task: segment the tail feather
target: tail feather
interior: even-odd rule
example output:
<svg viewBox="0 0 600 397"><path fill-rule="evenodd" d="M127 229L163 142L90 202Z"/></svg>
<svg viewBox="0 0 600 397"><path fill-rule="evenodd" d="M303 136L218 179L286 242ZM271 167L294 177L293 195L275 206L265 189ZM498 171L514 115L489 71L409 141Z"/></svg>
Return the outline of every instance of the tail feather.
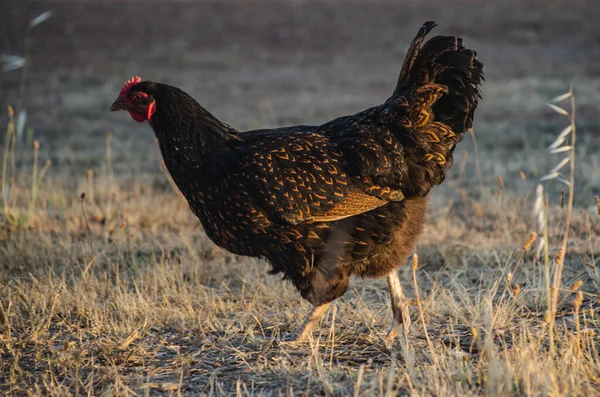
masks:
<svg viewBox="0 0 600 397"><path fill-rule="evenodd" d="M429 122L437 121L448 125L459 139L472 126L473 114L480 98L480 88L483 78L483 64L476 59L477 53L465 47L461 39L453 36L437 36L429 40L421 47L424 37L436 26L434 22L426 22L421 28L408 51L397 86L394 92L394 96L405 96L409 93L421 95L422 99L417 104L433 112L434 118ZM430 86L441 87L443 95L431 95L434 90Z"/></svg>
<svg viewBox="0 0 600 397"><path fill-rule="evenodd" d="M427 34L435 27L438 26L432 21L426 21L420 29L410 46L404 61L397 85L394 95L394 97L402 86L403 82L409 81L408 75L413 68L413 65L419 53L419 50L422 43Z"/></svg>
<svg viewBox="0 0 600 397"><path fill-rule="evenodd" d="M405 188L409 195L425 196L433 186L439 185L444 181L447 170L452 166L455 147L472 125L474 114L480 98L480 86L483 80L483 65L476 57L476 52L465 47L461 39L453 36L437 36L422 44L425 36L436 24L432 22L426 22L419 31L408 52L393 96L383 105L382 120L401 127L397 136L402 144L413 149L405 152L406 167L408 174L405 179L411 183Z"/></svg>

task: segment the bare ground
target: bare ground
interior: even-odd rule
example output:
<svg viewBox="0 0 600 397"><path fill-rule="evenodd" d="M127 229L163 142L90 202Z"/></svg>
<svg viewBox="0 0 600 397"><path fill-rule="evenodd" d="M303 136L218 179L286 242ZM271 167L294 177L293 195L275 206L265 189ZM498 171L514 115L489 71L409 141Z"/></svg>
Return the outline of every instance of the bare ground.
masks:
<svg viewBox="0 0 600 397"><path fill-rule="evenodd" d="M598 314L600 219L593 196L600 194L599 120L600 78L600 8L592 1L324 1L254 1L231 2L5 1L0 4L0 53L22 55L25 26L38 13L52 8L54 16L32 30L27 88L20 96L20 71L0 73L0 106L24 103L31 132L26 131L15 149L16 180L10 184L10 161L0 234L0 328L0 390L4 393L41 395L102 394L213 394L266 395L299 394L367 395L393 393L425 395L591 395L599 393ZM323 121L379 103L389 94L397 77L404 52L422 21L436 20L436 34L460 34L485 63L487 80L475 123L482 179L479 183L473 139L466 137L449 180L434 192L427 228L418 248L420 260L416 276L423 306L413 311L413 332L407 342L389 346L383 342L390 315L383 281L357 280L321 323L312 344L299 346L281 342L301 321L308 308L290 285L265 274L267 264L228 254L210 244L180 196L167 184L149 127L106 111L123 83L132 74L181 86L222 119L239 129ZM544 321L546 294L543 262L528 251L513 279L507 282L529 233L538 229L532 212L536 182L561 159L543 151L568 122L543 104L550 98L574 86L576 92L578 136L575 199L560 307L554 333ZM562 184L554 180L548 184L550 258L556 257L567 210L560 207ZM40 142L39 163L53 162L39 187L39 196L32 201L32 139ZM580 279L583 302L579 312L573 313L571 285ZM400 271L407 295L416 297L409 266ZM9 125L8 114L1 113L0 124Z"/></svg>

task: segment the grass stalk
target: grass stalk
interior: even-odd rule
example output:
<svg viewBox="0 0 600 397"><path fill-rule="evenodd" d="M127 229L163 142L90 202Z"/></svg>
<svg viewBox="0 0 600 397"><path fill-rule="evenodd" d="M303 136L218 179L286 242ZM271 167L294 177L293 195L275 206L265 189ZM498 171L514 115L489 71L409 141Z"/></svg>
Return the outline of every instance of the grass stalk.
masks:
<svg viewBox="0 0 600 397"><path fill-rule="evenodd" d="M484 194L483 178L482 175L480 163L480 158L478 145L476 137L473 129L472 127L469 131L469 132L473 141L475 158L476 166L476 171L480 189L480 200L483 200Z"/></svg>
<svg viewBox="0 0 600 397"><path fill-rule="evenodd" d="M416 271L418 267L418 255L414 252L412 259L411 266L413 281L415 292L415 296L419 312L419 316L423 326L423 330L431 356L431 358L435 363L437 368L438 365L437 360L437 356L433 344L430 339L425 320L418 286L418 282L416 274Z"/></svg>
<svg viewBox="0 0 600 397"><path fill-rule="evenodd" d="M2 168L1 187L2 191L1 192L3 200L4 206L4 214L7 218L9 214L9 202L10 192L7 183L8 164L9 156L9 151L11 144L12 139L14 139L14 112L13 108L9 106L8 109L9 121L6 132L5 147L4 145Z"/></svg>
<svg viewBox="0 0 600 397"><path fill-rule="evenodd" d="M27 220L31 219L33 212L38 193L38 169L39 147L39 141L35 140L33 143L34 153L33 159L32 174L31 197L28 211Z"/></svg>
<svg viewBox="0 0 600 397"><path fill-rule="evenodd" d="M569 166L570 166L568 190L567 209L565 223L565 228L560 251L562 254L555 270L553 282L553 287L557 290L559 289L562 281L562 275L564 267L564 257L566 254L568 245L574 198L575 174L575 159L576 129L575 114L576 110L575 97L571 88L569 92L570 96L570 112L568 116L570 123L571 130L570 137L570 143L571 149L569 152ZM558 298L559 294L557 293L552 302L552 320L554 320L558 306Z"/></svg>

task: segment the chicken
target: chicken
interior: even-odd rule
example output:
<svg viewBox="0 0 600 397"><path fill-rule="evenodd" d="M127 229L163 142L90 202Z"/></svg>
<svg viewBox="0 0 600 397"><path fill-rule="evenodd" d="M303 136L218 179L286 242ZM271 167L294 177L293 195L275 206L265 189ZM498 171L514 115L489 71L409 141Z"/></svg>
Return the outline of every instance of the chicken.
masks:
<svg viewBox="0 0 600 397"><path fill-rule="evenodd" d="M397 273L415 247L423 228L430 189L443 182L452 163L454 149L472 124L483 78L483 64L476 59L476 52L466 48L458 37L435 36L420 48L424 38L436 25L427 21L421 28L409 49L396 86L390 98L381 105L316 126L305 125L240 132L220 121L180 88L136 78L127 81L110 110L126 110L138 122L149 121L157 139L167 169L188 202L191 210L200 220L208 237L217 245L235 254L264 258L272 265L271 274L282 273L314 307L293 338L305 341L329 305L347 291L350 276L377 278L387 276L391 294L393 321L388 337L393 339L398 329L408 330L410 318Z"/></svg>

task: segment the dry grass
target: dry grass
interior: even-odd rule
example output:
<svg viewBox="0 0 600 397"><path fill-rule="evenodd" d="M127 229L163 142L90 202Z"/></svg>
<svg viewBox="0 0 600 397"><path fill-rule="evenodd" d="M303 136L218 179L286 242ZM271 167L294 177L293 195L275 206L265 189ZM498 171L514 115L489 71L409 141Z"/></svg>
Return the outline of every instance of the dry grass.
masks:
<svg viewBox="0 0 600 397"><path fill-rule="evenodd" d="M574 235L565 259L565 271L553 333L556 353L550 353L549 329L543 317L547 307L542 264L526 249L517 273L508 278L519 258L514 251L527 240L526 224L533 220L527 211L510 214L522 199L502 194L482 202L470 200L436 208L447 216L432 216L420 248L420 268L414 273L421 297L419 309L423 321L415 321L409 342L387 347L383 340L390 316L384 282L354 280L350 292L329 311L310 345L287 344L281 340L298 326L308 308L288 284L265 275L266 264L228 254L208 243L181 198L166 190L153 190L145 181L133 186L116 186L104 175L94 178L95 197L80 198L56 186L43 185L40 190L39 203L26 226L7 226L3 232L0 260L4 265L0 291L2 393L47 395L96 394L192 393L256 395L313 392L338 395L404 393L418 395L592 395L599 391L598 337L600 330L597 299L598 274L592 248L598 247L600 231L592 213L574 213ZM485 230L499 236L512 229L513 248L500 237L496 248L470 243L471 238ZM560 207L550 207L550 241L557 241L562 234ZM19 187L14 213L27 212L28 187ZM411 285L411 268L402 272L409 296L417 296ZM482 212L467 219L459 214ZM424 325L430 338L426 342Z"/></svg>
<svg viewBox="0 0 600 397"><path fill-rule="evenodd" d="M52 7L56 12L29 37L29 84L4 72L2 103L25 104L28 128L19 124L20 108L10 117L0 112L0 120L9 127L2 143L2 187L0 202L0 394L27 395L415 395L555 395L586 396L600 394L600 329L599 308L600 187L597 137L589 132L597 128L600 81L594 71L599 57L593 51L579 56L599 34L594 25L575 23L598 9L575 4L554 9L531 2L519 21L511 10L459 2L449 10L437 2L408 4L399 11L385 1L346 4L334 22L327 16L343 2L313 3L286 6L273 4L277 18L249 2L239 2L234 9L220 3L175 6L164 13L174 19L181 7L190 18L177 19L177 32L151 36L153 45L149 50L145 28L154 17L134 4L121 4L140 23L103 31L100 39L68 14L67 5L48 1L30 17ZM180 195L174 192L162 170L147 127L102 113L122 83L124 70L159 76L204 96L201 101L237 128L323 120L366 107L385 97L399 67L402 45L396 40L414 35L414 17L445 21L441 34L461 30L485 61L489 72L476 130L480 160L476 165L473 142L468 136L458 149L453 173L433 195L426 230L417 250L418 260L400 270L405 293L414 300L412 331L408 339L389 346L383 341L391 317L385 281L353 280L349 292L329 310L308 345L289 344L282 340L300 324L309 307L289 284L266 274L267 265L260 261L231 255L211 245ZM546 108L543 101L565 90L571 82L577 91L578 130L573 193L554 178L543 186L541 229L535 207L537 182L561 160L543 151L565 126L565 119ZM110 47L116 60L137 47L147 49L100 71L98 61L82 72L80 58L106 57L98 43L114 43L113 34L132 38L122 48ZM109 6L89 2L85 25L105 27ZM72 42L64 41L50 28L54 20L74 31ZM73 69L53 59L44 47L65 54ZM267 37L265 32L290 35L291 44ZM219 30L218 18L240 29ZM218 46L240 42L244 51ZM352 26L369 26L372 37ZM59 106L47 106L59 91ZM448 25L466 19L483 23ZM292 46L304 55L290 59ZM560 266L562 273L553 286L553 276ZM58 73L44 70L58 62ZM197 53L195 39L207 48ZM327 33L328 41L310 40ZM197 26L207 30L198 38ZM557 22L570 15L564 26Z"/></svg>
<svg viewBox="0 0 600 397"><path fill-rule="evenodd" d="M288 284L265 275L266 263L225 253L208 242L180 196L139 177L133 184L121 184L112 173L111 138L108 134L103 172L82 172L78 195L57 183L43 182L37 170L37 154L33 167L16 168L16 179L7 171L10 186L2 229L0 309L2 393L39 395L193 393L255 395L310 393L341 395L404 394L425 395L590 395L600 391L598 276L595 247L600 243L600 226L594 211L572 212L571 237L566 253L560 249L567 209L554 202L547 207L547 252L557 259L546 266L531 251L537 215L531 212L534 199L509 193L501 177L497 193L484 188L484 199L473 200L460 186L459 178L446 182L459 198L455 201L435 199L427 230L419 248L421 266L403 270L403 280L411 295L417 298L419 318L407 340L390 347L383 340L390 316L383 282L355 280L349 293L330 310L310 345L286 344L282 338L298 326L308 308ZM554 290L559 303L548 318L548 273L555 273L555 264L564 264L564 274ZM9 151L7 164L14 163Z"/></svg>

